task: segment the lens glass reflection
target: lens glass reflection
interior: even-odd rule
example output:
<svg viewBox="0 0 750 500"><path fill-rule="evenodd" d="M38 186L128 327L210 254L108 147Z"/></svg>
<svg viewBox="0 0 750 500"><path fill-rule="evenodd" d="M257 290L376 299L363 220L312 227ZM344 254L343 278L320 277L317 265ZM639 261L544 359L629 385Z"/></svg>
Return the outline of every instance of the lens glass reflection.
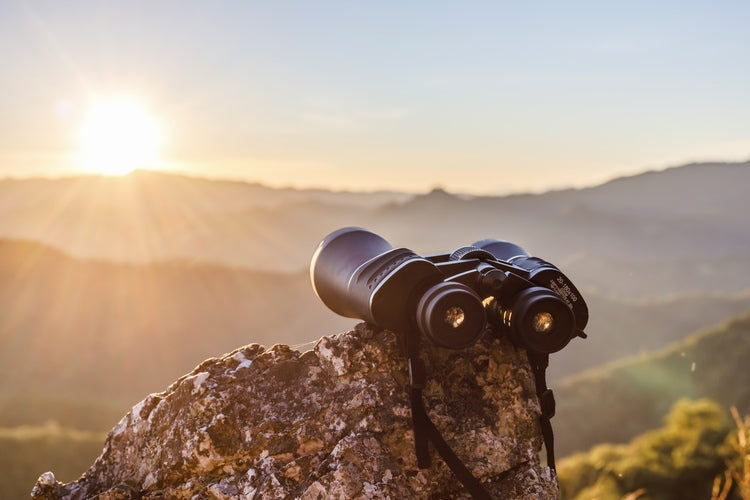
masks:
<svg viewBox="0 0 750 500"><path fill-rule="evenodd" d="M444 322L449 326L453 328L457 328L461 326L465 319L465 314L463 309L457 306L452 306L445 311L444 318Z"/></svg>
<svg viewBox="0 0 750 500"><path fill-rule="evenodd" d="M532 320L532 326L534 330L538 333L547 333L551 332L554 327L554 318L552 314L548 312L543 311L535 314Z"/></svg>

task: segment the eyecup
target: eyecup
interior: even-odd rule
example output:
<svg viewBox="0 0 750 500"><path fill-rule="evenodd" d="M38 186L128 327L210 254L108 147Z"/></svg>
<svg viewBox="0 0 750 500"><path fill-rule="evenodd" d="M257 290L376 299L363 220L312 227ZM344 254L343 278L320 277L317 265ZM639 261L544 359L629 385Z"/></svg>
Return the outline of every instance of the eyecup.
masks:
<svg viewBox="0 0 750 500"><path fill-rule="evenodd" d="M472 289L465 285L453 282L440 282L426 291L419 302L417 308L417 325L422 333L435 344L445 348L459 349L468 347L476 343L484 331L486 323L486 314L481 299ZM448 319L451 308L460 308L460 320L458 326L451 325Z"/></svg>

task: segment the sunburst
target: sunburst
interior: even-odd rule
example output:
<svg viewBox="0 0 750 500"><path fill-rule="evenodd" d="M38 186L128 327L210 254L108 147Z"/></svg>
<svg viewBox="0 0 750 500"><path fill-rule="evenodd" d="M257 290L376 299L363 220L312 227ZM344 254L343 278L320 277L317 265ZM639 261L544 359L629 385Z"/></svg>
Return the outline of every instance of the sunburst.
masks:
<svg viewBox="0 0 750 500"><path fill-rule="evenodd" d="M159 160L159 151L162 140L162 127L158 119L138 100L126 98L100 100L93 102L78 134L80 166L88 171L108 175L125 175L137 168L153 167Z"/></svg>

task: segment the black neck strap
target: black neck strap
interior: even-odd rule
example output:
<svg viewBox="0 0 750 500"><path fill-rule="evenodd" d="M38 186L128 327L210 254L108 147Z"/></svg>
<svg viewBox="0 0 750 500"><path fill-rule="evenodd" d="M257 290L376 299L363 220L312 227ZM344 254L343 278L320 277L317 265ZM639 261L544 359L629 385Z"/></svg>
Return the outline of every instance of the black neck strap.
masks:
<svg viewBox="0 0 750 500"><path fill-rule="evenodd" d="M426 381L425 365L419 357L420 334L414 331L412 335L407 336L406 345L410 382L410 396L416 456L419 468L427 468L432 464L428 446L430 441L456 477L475 499L490 500L491 496L479 481L455 454L429 417L424 406L422 390ZM544 440L548 466L555 471L553 431L550 420L555 414L555 400L551 389L546 387L546 370L549 360L549 355L529 352L528 356L535 380L537 396L541 407L540 422L542 434Z"/></svg>
<svg viewBox="0 0 750 500"><path fill-rule="evenodd" d="M409 364L411 382L410 391L415 448L419 468L428 468L431 462L428 445L431 441L434 447L456 477L475 499L490 500L492 498L479 481L456 455L442 436L440 432L431 420L424 406L422 391L425 380L423 362L419 359L409 357Z"/></svg>
<svg viewBox="0 0 750 500"><path fill-rule="evenodd" d="M554 443L554 437L550 419L555 415L555 401L553 391L547 387L546 380L546 372L549 362L549 354L535 353L527 350L527 353L535 381L536 391L541 410L540 419L541 430L545 446L548 467L555 472Z"/></svg>
<svg viewBox="0 0 750 500"><path fill-rule="evenodd" d="M424 406L423 396L422 392L426 381L426 371L423 362L419 356L421 335L418 329L413 328L406 337L406 350L410 381L410 397L415 445L415 450L419 468L428 468L431 463L428 443L431 441L436 450L462 485L469 491L473 498L485 500L491 500L491 497L478 480L456 455L444 439L440 432L431 420Z"/></svg>

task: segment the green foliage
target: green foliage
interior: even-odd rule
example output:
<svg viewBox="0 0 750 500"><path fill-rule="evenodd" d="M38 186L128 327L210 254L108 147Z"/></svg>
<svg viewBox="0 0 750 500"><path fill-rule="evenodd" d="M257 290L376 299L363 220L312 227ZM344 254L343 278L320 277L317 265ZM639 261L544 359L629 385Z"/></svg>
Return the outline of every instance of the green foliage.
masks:
<svg viewBox="0 0 750 500"><path fill-rule="evenodd" d="M733 450L725 444L731 430L726 417L719 404L706 399L696 401L680 400L673 407L661 428L645 433L625 445L604 444L596 446L587 452L574 455L561 461L558 468L562 497L579 500L592 499L619 499L627 494L639 491L639 499L710 499L714 478L726 468L727 461L733 458Z"/></svg>
<svg viewBox="0 0 750 500"><path fill-rule="evenodd" d="M736 407L731 407L731 413L737 427L737 431L729 436L725 444L728 449L735 453L727 463L728 467L723 477L717 477L714 484L714 491L711 500L725 500L732 491L737 491L743 500L750 500L750 415L742 417Z"/></svg>
<svg viewBox="0 0 750 500"><path fill-rule="evenodd" d="M658 427L672 405L680 399L712 398L724 408L735 405L742 414L750 413L750 384L745 383L748 372L747 360L750 356L750 314L708 331L702 332L659 352L625 360L568 379L556 387L557 413L555 419L556 445L561 455L571 454L605 442L625 442L650 429Z"/></svg>
<svg viewBox="0 0 750 500"><path fill-rule="evenodd" d="M30 395L17 395L0 398L0 499L27 498L38 476L47 471L53 471L59 481L73 481L90 467L103 448L106 432L116 424L125 412L116 402L99 399L48 398Z"/></svg>
<svg viewBox="0 0 750 500"><path fill-rule="evenodd" d="M65 429L54 423L49 423L42 426L23 426L11 428L0 428L0 498L7 499L28 498L37 478L44 472L52 470L58 480L67 481L74 480L87 470L101 452L104 444L105 434L93 432Z"/></svg>

